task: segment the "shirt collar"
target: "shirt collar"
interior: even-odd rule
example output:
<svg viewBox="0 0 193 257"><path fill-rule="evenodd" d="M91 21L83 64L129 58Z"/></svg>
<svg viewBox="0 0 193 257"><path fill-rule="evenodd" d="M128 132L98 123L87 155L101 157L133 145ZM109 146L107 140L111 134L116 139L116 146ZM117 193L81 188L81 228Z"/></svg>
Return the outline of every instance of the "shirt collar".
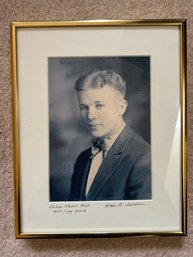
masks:
<svg viewBox="0 0 193 257"><path fill-rule="evenodd" d="M109 137L108 136L106 140L105 138L105 144L107 139L108 151L114 143L115 141L118 137L124 128L126 124L125 125L125 121L121 127L120 127L118 131L117 131L112 135Z"/></svg>

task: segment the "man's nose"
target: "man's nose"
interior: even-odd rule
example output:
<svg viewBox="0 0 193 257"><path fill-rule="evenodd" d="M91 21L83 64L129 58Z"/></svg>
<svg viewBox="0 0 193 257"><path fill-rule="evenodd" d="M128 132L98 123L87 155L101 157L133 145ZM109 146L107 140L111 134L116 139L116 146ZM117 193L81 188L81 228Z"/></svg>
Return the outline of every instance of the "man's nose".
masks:
<svg viewBox="0 0 193 257"><path fill-rule="evenodd" d="M95 108L90 107L88 110L87 117L90 121L91 120L95 118L96 114L95 110L93 109Z"/></svg>

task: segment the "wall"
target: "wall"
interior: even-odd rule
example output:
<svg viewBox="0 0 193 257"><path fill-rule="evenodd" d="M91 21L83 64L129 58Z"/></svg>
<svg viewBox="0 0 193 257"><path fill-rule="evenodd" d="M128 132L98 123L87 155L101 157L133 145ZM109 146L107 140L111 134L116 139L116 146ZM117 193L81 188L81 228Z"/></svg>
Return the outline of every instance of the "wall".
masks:
<svg viewBox="0 0 193 257"><path fill-rule="evenodd" d="M0 256L30 256L28 257L37 256L55 257L62 256L123 256L152 256L156 257L167 256L193 256L193 190L191 186L191 182L193 178L193 135L193 95L193 76L192 72L193 64L193 18L192 14L193 10L193 0L186 1L178 0L148 0L150 1L140 0L136 1L132 0L100 0L96 1L92 0L32 0L1 0L0 5L0 102L0 201L1 205L0 210ZM10 24L11 21L61 20L107 19L152 19L155 18L186 18L188 22L187 61L187 71L188 85L187 89L188 151L188 237L138 238L126 238L74 239L48 239L15 240L14 231L14 205L13 182L13 163L12 140L12 104L11 87Z"/></svg>

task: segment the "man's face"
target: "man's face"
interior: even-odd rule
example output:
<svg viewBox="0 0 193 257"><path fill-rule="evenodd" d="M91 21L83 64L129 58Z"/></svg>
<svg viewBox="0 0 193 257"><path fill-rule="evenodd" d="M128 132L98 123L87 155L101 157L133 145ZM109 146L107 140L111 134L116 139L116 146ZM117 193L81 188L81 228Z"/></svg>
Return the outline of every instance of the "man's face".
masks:
<svg viewBox="0 0 193 257"><path fill-rule="evenodd" d="M118 130L123 123L122 115L125 111L127 106L127 102L121 96L119 92L110 86L107 85L102 88L92 89L94 88L89 88L89 89L77 92L77 95L82 119L88 129L90 133L93 137L103 137L110 136Z"/></svg>

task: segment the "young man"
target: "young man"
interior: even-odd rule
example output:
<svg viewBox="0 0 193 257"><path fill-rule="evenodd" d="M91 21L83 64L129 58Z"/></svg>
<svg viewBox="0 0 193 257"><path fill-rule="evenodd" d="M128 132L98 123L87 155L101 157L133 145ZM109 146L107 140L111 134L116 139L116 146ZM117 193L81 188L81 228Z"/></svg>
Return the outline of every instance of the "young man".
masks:
<svg viewBox="0 0 193 257"><path fill-rule="evenodd" d="M91 142L91 147L80 154L74 166L74 172L72 176L70 197L69 200L74 201L119 200L128 200L151 199L151 175L150 152L150 146L128 126L125 123L123 116L127 107L127 101L125 100L126 86L120 75L112 71L105 70L103 71L90 71L81 75L77 81L75 87L80 110L81 117L92 137Z"/></svg>

